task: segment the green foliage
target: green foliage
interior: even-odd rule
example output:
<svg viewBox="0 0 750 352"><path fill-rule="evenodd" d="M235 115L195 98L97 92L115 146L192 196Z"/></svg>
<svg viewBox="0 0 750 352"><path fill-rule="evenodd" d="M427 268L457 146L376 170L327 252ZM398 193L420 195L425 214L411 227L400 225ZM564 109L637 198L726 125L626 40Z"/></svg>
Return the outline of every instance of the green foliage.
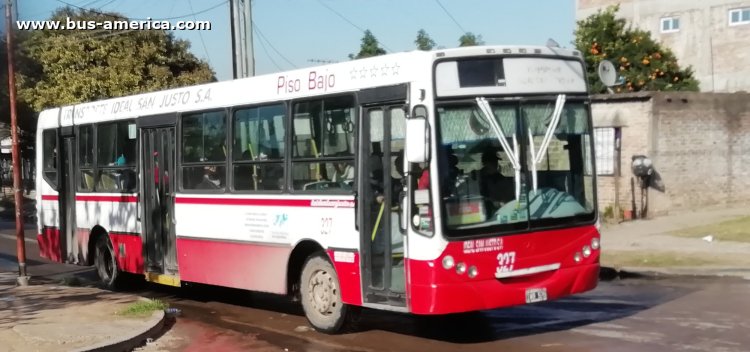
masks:
<svg viewBox="0 0 750 352"><path fill-rule="evenodd" d="M468 32L464 34L459 38L459 47L484 45L484 42L481 35L476 35L471 32Z"/></svg>
<svg viewBox="0 0 750 352"><path fill-rule="evenodd" d="M64 31L39 30L31 32L19 45L20 53L26 64L19 69L19 97L38 111L45 108L178 87L215 81L214 73L208 64L189 53L189 42L175 39L172 34L165 31L155 30L126 31L122 30L82 30ZM113 13L103 14L91 11L63 8L54 13L50 19L64 21L68 17L75 21L88 21L125 20L123 16Z"/></svg>
<svg viewBox="0 0 750 352"><path fill-rule="evenodd" d="M358 59L376 56L387 54L385 50L379 46L378 40L376 38L370 30L366 30L362 39L360 50L357 55L351 54L349 56L350 59Z"/></svg>
<svg viewBox="0 0 750 352"><path fill-rule="evenodd" d="M624 85L612 88L617 92L658 91L698 91L699 83L693 76L693 71L691 67L681 69L675 56L669 48L664 47L653 39L650 32L628 26L625 20L615 17L620 6L612 6L578 22L575 32L575 47L582 52L587 66L590 88L592 93L601 93L606 91L606 87L599 81L596 71L600 62L606 59L613 62L619 73L625 80Z"/></svg>
<svg viewBox="0 0 750 352"><path fill-rule="evenodd" d="M7 113L0 114L0 123L5 124L0 126L0 139L10 136L10 107L7 62L7 43L4 36L0 41L0 73L0 111ZM22 147L28 144L33 144L36 127L36 120L34 112L28 104L21 100L16 99L16 104L17 122L20 129L20 139ZM23 58L19 58L18 50L16 46L14 61L16 71L25 65ZM14 43L24 39L24 32L16 32L16 38ZM16 78L16 86L18 86L19 75L17 73Z"/></svg>
<svg viewBox="0 0 750 352"><path fill-rule="evenodd" d="M417 34L417 38L414 42L416 45L418 50L428 51L433 49L436 45L435 41L430 37L424 29L420 29Z"/></svg>

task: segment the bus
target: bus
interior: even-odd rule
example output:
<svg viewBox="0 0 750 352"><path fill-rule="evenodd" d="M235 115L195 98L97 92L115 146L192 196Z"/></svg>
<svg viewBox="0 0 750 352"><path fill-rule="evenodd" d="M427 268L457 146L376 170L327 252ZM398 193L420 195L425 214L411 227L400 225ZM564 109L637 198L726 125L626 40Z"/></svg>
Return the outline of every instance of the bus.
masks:
<svg viewBox="0 0 750 352"><path fill-rule="evenodd" d="M123 275L136 274L149 281L174 286L196 283L287 295L300 301L309 323L320 332L336 333L353 321L362 307L423 315L434 315L478 311L551 300L594 289L598 282L600 245L590 103L582 53L553 46L478 46L443 50L405 52L235 80L192 86L48 109L39 113L37 137L37 182L38 242L42 255L54 261L94 266L105 287L113 288L122 283Z"/></svg>

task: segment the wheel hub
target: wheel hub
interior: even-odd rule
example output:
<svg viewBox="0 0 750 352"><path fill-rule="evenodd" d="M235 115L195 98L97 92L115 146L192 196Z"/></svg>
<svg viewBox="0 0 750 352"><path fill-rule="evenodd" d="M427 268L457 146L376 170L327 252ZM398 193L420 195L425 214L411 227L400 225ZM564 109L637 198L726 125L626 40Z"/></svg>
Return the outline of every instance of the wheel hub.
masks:
<svg viewBox="0 0 750 352"><path fill-rule="evenodd" d="M323 315L331 314L331 310L334 306L336 290L331 275L324 271L317 271L311 278L309 283L310 301L314 310Z"/></svg>

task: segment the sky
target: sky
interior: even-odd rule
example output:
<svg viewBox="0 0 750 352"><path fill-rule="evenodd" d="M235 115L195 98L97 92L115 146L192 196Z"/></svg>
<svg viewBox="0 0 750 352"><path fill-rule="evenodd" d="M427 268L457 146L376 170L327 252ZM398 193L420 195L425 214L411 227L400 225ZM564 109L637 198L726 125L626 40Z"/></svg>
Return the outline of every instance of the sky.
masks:
<svg viewBox="0 0 750 352"><path fill-rule="evenodd" d="M349 54L358 52L364 30L369 29L388 53L415 50L416 33L423 28L438 45L447 48L458 46L458 39L465 31L481 35L485 44L496 45L515 44L544 45L550 37L565 47L571 47L575 22L575 1L569 0L252 0L252 15L256 29L254 33L254 53L257 75L313 66L321 64L310 60L346 62ZM18 20L43 20L48 18L54 10L67 4L109 12L117 12L129 18L150 18L157 19L182 17L174 20L208 20L213 24L210 31L176 31L174 36L191 42L191 50L196 56L209 62L219 81L232 79L231 43L228 0L15 0L18 4Z"/></svg>

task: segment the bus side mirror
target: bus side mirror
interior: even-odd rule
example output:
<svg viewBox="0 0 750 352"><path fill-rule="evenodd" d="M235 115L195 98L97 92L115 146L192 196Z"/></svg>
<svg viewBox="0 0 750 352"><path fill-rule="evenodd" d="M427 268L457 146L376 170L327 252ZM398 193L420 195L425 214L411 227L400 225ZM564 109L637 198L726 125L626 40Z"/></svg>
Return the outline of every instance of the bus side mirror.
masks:
<svg viewBox="0 0 750 352"><path fill-rule="evenodd" d="M427 121L427 112L425 107L420 105L415 107L413 117L407 120L406 129L406 158L409 163L424 163L430 161L430 132L429 125Z"/></svg>

